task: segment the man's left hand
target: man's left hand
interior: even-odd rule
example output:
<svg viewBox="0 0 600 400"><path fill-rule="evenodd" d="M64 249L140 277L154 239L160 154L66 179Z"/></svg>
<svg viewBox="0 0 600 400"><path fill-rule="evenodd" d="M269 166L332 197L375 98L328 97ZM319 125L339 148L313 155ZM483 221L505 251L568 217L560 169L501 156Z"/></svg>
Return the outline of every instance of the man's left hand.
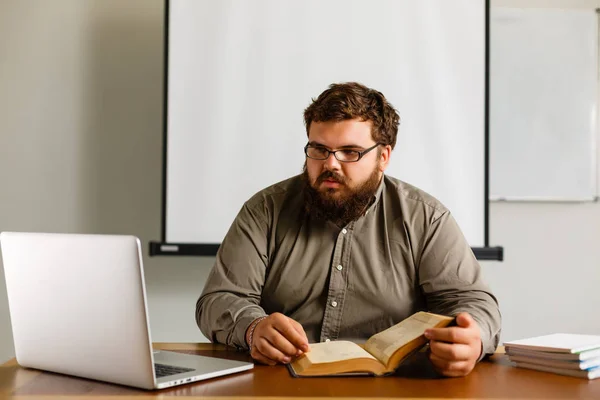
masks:
<svg viewBox="0 0 600 400"><path fill-rule="evenodd" d="M467 313L463 312L456 316L456 326L441 328L434 328L425 330L425 337L430 340L430 359L436 371L443 375L452 377L465 376L471 372L480 356L482 349L482 344L479 327L476 321Z"/></svg>

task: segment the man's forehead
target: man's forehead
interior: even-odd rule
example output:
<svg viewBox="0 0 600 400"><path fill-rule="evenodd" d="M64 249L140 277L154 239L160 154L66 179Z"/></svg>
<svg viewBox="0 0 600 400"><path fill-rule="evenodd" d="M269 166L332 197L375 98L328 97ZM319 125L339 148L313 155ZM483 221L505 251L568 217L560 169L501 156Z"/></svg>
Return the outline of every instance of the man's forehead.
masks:
<svg viewBox="0 0 600 400"><path fill-rule="evenodd" d="M348 120L343 121L312 122L309 128L308 137L310 142L316 142L323 145L332 146L345 146L354 145L362 147L373 143L371 130L372 126L372 121Z"/></svg>

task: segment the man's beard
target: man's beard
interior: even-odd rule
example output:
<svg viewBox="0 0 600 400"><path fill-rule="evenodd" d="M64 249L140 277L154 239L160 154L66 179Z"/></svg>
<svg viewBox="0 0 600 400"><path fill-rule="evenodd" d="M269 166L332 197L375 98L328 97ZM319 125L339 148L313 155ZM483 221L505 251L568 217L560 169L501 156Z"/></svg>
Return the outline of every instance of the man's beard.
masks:
<svg viewBox="0 0 600 400"><path fill-rule="evenodd" d="M377 190L380 182L380 176L379 171L376 167L367 180L359 186L355 188L350 188L347 184L347 179L332 171L324 171L316 180L314 186L311 183L305 163L303 171L303 177L306 183L305 192L305 206L307 211L319 219L329 220L339 226L344 226L361 216L365 212ZM341 185L337 188L327 188L323 190L318 189L322 182L327 179L334 180Z"/></svg>

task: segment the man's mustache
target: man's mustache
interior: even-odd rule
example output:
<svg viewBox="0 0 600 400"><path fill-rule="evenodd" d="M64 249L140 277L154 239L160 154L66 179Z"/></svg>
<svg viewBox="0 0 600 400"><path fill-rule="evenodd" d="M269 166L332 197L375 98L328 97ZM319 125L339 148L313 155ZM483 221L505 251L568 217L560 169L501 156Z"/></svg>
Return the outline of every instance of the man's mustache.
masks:
<svg viewBox="0 0 600 400"><path fill-rule="evenodd" d="M317 178L316 183L317 185L322 183L326 180L332 180L341 184L345 184L345 178L342 176L332 171L326 170L328 171L325 171Z"/></svg>

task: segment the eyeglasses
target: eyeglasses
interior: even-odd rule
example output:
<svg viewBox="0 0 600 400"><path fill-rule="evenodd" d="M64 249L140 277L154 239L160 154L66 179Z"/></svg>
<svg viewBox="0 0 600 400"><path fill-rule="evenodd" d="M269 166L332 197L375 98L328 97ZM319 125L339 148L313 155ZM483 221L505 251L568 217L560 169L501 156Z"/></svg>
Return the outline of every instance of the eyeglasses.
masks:
<svg viewBox="0 0 600 400"><path fill-rule="evenodd" d="M319 160L327 160L332 153L336 159L341 162L357 162L366 154L381 144L377 142L375 145L362 151L344 149L332 151L324 147L313 147L308 145L308 144L304 147L304 151L307 157L312 159Z"/></svg>

